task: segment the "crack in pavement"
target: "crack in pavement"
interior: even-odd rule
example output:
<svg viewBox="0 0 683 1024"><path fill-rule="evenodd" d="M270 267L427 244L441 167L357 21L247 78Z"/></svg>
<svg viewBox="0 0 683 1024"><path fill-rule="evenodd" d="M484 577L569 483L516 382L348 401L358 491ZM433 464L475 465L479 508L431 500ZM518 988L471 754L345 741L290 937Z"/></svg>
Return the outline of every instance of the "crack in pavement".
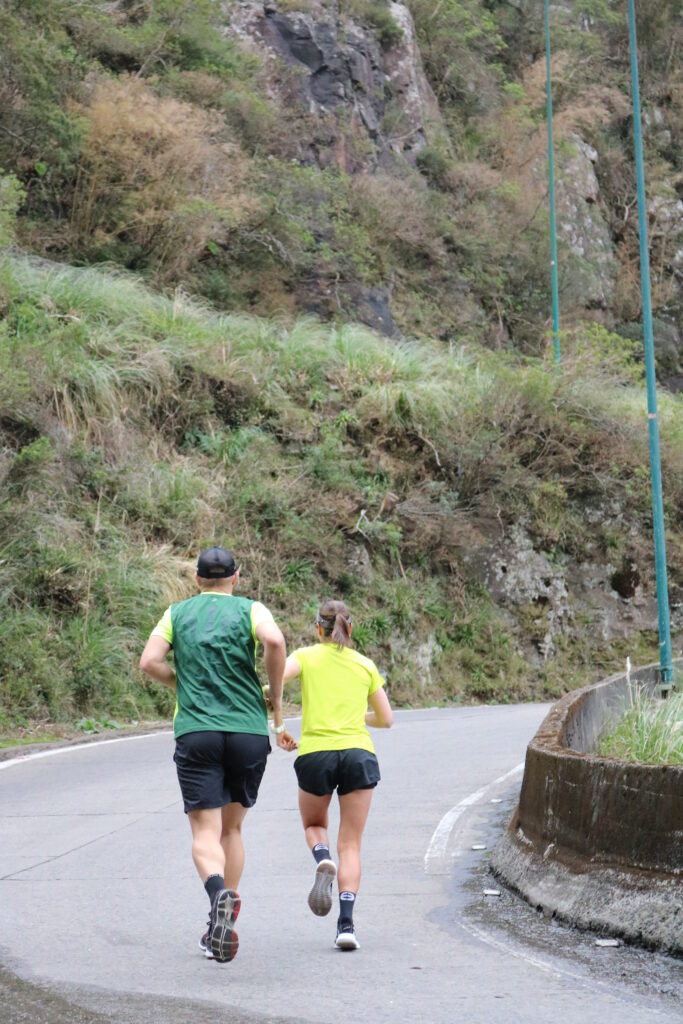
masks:
<svg viewBox="0 0 683 1024"><path fill-rule="evenodd" d="M77 851L81 850L128 828L150 816L148 814L144 814L131 821L125 823L119 827L102 834L61 853L44 859L38 862L19 870L0 877L0 881L15 880L20 875L33 870L38 867L53 863L66 857Z"/></svg>

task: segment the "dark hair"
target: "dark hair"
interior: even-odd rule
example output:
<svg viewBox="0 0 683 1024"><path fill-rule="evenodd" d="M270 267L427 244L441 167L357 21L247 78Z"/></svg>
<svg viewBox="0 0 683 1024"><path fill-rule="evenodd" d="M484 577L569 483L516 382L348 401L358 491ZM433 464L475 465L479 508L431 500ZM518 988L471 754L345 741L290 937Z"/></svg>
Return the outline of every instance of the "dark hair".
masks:
<svg viewBox="0 0 683 1024"><path fill-rule="evenodd" d="M315 623L320 625L326 638L334 641L339 648L350 646L351 642L350 635L351 617L348 609L343 601L327 600L321 604Z"/></svg>

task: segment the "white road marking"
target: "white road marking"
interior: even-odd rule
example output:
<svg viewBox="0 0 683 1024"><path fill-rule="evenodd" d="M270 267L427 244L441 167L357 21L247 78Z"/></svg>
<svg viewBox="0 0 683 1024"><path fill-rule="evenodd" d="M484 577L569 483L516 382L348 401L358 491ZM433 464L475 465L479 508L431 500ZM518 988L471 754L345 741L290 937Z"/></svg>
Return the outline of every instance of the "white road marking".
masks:
<svg viewBox="0 0 683 1024"><path fill-rule="evenodd" d="M63 746L35 753L30 753L0 762L0 771L13 766L37 759L54 756L92 747L94 748L115 743L146 739L152 737L172 734L173 730L169 729L133 736L118 737L110 739L95 740L90 742ZM401 717L418 713L422 711L449 712L455 710L451 708L435 708L424 709L397 709L396 715ZM285 723L301 721L301 715L284 718ZM479 711L480 707L474 707L470 709L456 709L460 711L464 710ZM507 707L507 705L484 705L483 707Z"/></svg>
<svg viewBox="0 0 683 1024"><path fill-rule="evenodd" d="M0 761L0 771L13 766L37 759L59 755L78 750L99 747L116 743L147 739L159 736L173 735L173 728L150 733L146 733L138 735L94 740L90 742L68 745L34 753L23 755L4 761ZM293 718L282 719L285 723L300 720L300 716Z"/></svg>
<svg viewBox="0 0 683 1024"><path fill-rule="evenodd" d="M424 860L425 871L429 871L432 866L445 856L450 836L455 824L467 808L479 802L492 788L524 770L524 761L500 777L466 797L444 815L435 830L430 841Z"/></svg>
<svg viewBox="0 0 683 1024"><path fill-rule="evenodd" d="M151 737L173 734L171 729L162 731L133 736L119 737L106 740L100 740L61 747L20 756L4 761L0 761L0 771L5 769L37 759L65 754L76 750L95 749L105 745L147 739Z"/></svg>

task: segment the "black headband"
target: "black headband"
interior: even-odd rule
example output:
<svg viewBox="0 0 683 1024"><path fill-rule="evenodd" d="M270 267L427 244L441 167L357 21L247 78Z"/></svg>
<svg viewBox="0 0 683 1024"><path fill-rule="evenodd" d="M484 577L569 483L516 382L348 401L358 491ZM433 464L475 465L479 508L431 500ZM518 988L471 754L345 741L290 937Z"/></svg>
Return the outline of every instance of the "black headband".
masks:
<svg viewBox="0 0 683 1024"><path fill-rule="evenodd" d="M338 614L342 615L346 624L349 626L351 625L351 619L350 615L344 617L343 613L337 613L331 616L322 616L319 612L316 617L316 624L324 626L331 629L333 628Z"/></svg>

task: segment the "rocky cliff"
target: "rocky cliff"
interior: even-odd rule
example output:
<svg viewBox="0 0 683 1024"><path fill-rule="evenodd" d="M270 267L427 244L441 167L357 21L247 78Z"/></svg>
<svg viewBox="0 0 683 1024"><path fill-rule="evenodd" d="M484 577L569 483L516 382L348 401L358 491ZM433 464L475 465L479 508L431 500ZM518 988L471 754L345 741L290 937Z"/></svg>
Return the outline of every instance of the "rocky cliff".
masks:
<svg viewBox="0 0 683 1024"><path fill-rule="evenodd" d="M314 0L307 4L248 1L224 4L226 30L263 64L265 89L283 105L308 115L292 142L293 159L322 168L334 167L350 177L378 175L402 179L418 163L425 188L436 183L456 208L468 165L454 139L452 109L446 123L423 65L418 37L410 7L400 3L342 3ZM637 336L625 307L634 305L634 196L631 183L620 182L623 192L617 195L611 180L614 133L625 135L619 154L621 172L632 160L628 135L631 112L628 90L617 75L583 76L572 64L571 48L562 34L552 70L556 83L556 192L563 325L595 319L628 338ZM483 119L489 132L497 125L499 154L478 170L491 195L490 215L500 214L499 193L516 186L519 217L503 211L504 230L510 230L510 249L501 260L514 260L514 234L527 232L526 215L535 223L534 246L547 250L547 160L543 107L545 92L545 57L539 42L538 12L523 0L511 4L519 24L525 26L527 50L519 55L517 71L526 119L511 123L503 89L488 99ZM645 102L644 126L652 151L660 156L650 180L649 216L654 246L662 252L655 272L656 341L663 380L675 389L680 385L682 344L676 320L681 301L683 234L683 204L675 192L680 179L672 122L674 108ZM343 310L388 334L400 334L408 324L392 301L397 275L392 273L369 289L356 282L341 283L347 300ZM468 294L469 316L484 324L494 308L499 323L487 333L497 344L527 337L485 292L474 302L459 260L440 259L432 269L434 278L449 272L455 289ZM583 38L586 54L610 45L601 34L600 21L567 1L552 13L559 27ZM322 298L326 290L302 287L304 307L323 315L333 312ZM477 68L472 68L463 88L477 92ZM538 254L539 268L549 277L549 262L544 251ZM491 230L482 214L467 229ZM459 248L458 218L454 217L452 247ZM419 176L411 176L411 187L419 192ZM668 168L660 160L665 152L669 157ZM548 288L542 277L537 287Z"/></svg>
<svg viewBox="0 0 683 1024"><path fill-rule="evenodd" d="M396 157L414 163L415 155L443 131L438 105L422 67L412 16L405 4L388 3L385 16L393 31L382 41L381 31L353 17L341 3L314 0L302 10L291 10L289 4L279 7L276 0L245 0L224 5L228 31L263 62L268 90L276 91L281 81L283 63L289 72L288 83L293 85L286 99L308 112L318 125L336 126L329 133L300 139L299 160L324 167L332 163L350 174L391 167ZM400 114L392 127L385 119L390 108Z"/></svg>

